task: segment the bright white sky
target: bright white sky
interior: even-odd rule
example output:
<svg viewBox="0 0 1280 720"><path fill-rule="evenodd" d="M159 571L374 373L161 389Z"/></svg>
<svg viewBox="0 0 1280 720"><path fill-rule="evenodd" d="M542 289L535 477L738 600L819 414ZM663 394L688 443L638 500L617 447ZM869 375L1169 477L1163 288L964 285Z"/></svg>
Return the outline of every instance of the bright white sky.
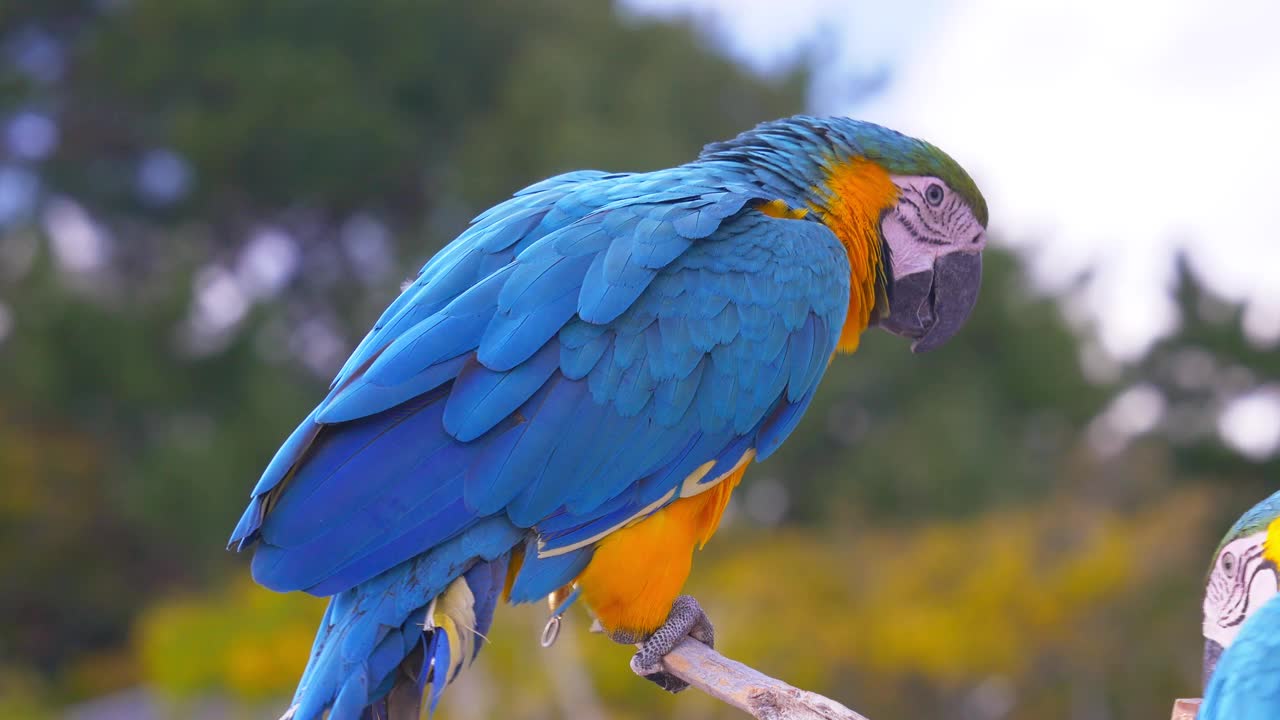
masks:
<svg viewBox="0 0 1280 720"><path fill-rule="evenodd" d="M958 159L977 179L991 207L992 229L1004 242L1024 250L1041 285L1059 289L1086 268L1095 271L1082 300L1105 348L1122 358L1134 358L1175 321L1168 293L1176 250L1185 248L1201 278L1227 299L1249 302L1245 327L1256 340L1280 339L1280 214L1280 41L1280 3L1275 0L1040 0L917 0L894 3L797 0L783 4L764 0L626 0L632 12L665 15L693 13L703 19L734 54L763 69L772 69L814 43L825 43L830 74L820 78L812 102L818 112L856 115L930 140ZM886 91L856 105L838 91L849 73L868 73L884 65L893 73Z"/></svg>

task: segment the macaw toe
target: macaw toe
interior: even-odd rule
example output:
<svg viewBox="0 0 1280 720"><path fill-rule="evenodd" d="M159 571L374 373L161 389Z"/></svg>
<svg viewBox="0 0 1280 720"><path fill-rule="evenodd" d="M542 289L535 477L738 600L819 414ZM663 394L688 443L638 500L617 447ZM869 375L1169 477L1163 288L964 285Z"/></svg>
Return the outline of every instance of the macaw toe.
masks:
<svg viewBox="0 0 1280 720"><path fill-rule="evenodd" d="M630 665L633 672L653 682L669 692L676 693L687 688L689 684L663 670L662 659L686 636L714 648L714 627L696 600L692 596L682 595L676 599L665 623L640 645L640 650L631 658Z"/></svg>

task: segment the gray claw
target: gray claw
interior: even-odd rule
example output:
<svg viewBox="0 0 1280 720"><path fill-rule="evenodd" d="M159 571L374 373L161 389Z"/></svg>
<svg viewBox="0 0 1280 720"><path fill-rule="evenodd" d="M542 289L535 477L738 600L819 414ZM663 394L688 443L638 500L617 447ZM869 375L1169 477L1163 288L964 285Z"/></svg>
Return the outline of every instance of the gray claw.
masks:
<svg viewBox="0 0 1280 720"><path fill-rule="evenodd" d="M638 652L633 657L629 665L635 673L657 684L665 690L676 693L688 687L687 683L662 670L662 660L686 635L709 646L714 648L714 627L698 603L692 596L682 595L675 600L667 619L661 627L642 643Z"/></svg>

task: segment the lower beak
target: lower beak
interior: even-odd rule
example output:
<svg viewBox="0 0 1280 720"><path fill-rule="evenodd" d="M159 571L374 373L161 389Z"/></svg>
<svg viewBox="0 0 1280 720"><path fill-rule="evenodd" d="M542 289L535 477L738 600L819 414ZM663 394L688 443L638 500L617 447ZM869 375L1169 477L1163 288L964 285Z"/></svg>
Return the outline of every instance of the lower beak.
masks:
<svg viewBox="0 0 1280 720"><path fill-rule="evenodd" d="M954 252L937 258L932 269L893 280L889 315L878 324L892 333L913 339L912 352L921 353L940 347L963 326L975 306L981 283L982 265L980 253Z"/></svg>
<svg viewBox="0 0 1280 720"><path fill-rule="evenodd" d="M1204 646L1204 650L1202 668L1202 689L1207 689L1208 684L1221 655L1224 650L1223 646L1214 640L1206 639Z"/></svg>

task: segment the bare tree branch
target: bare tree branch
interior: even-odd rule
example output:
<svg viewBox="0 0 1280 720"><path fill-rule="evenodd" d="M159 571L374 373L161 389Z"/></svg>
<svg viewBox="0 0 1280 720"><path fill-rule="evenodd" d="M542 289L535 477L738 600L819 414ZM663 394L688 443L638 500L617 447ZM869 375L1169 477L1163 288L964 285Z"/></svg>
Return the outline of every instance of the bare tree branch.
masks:
<svg viewBox="0 0 1280 720"><path fill-rule="evenodd" d="M1171 720L1195 720L1197 714L1201 703L1201 699L1179 699L1175 701Z"/></svg>
<svg viewBox="0 0 1280 720"><path fill-rule="evenodd" d="M818 694L798 689L736 661L730 660L702 643L686 638L662 659L665 670L711 696L744 711L761 720L868 720L865 717L836 702Z"/></svg>

